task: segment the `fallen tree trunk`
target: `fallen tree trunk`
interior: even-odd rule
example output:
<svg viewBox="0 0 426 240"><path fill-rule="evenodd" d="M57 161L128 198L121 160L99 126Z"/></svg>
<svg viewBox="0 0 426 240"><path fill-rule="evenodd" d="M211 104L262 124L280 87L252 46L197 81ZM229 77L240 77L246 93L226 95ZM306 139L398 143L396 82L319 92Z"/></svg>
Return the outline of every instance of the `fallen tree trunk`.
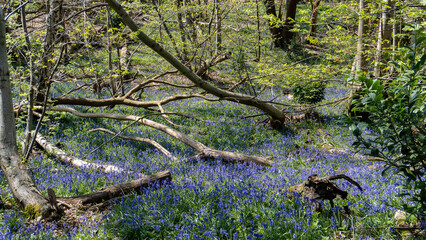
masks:
<svg viewBox="0 0 426 240"><path fill-rule="evenodd" d="M111 186L93 193L88 194L74 197L64 198L58 198L59 203L63 202L73 207L83 206L85 205L101 203L118 197L126 195L133 192L140 193L142 189L149 187L151 183L157 182L161 183L167 181L171 181L172 178L169 169L152 175L148 176L126 183Z"/></svg>
<svg viewBox="0 0 426 240"><path fill-rule="evenodd" d="M87 168L99 170L105 173L127 173L128 171L113 165L106 165L88 162L84 160L75 157L68 154L64 151L60 149L53 144L48 142L46 138L39 133L38 133L36 137L36 141L45 151L54 156L61 162L72 166L79 169L82 168ZM140 174L141 178L146 175Z"/></svg>
<svg viewBox="0 0 426 240"><path fill-rule="evenodd" d="M119 120L126 121L131 121L138 122L144 125L154 128L163 132L178 140L187 145L193 148L199 152L198 156L201 158L220 158L225 161L230 162L238 162L253 163L259 165L265 166L269 166L273 164L273 161L271 161L266 158L244 154L218 150L210 148L186 135L178 131L167 126L153 121L148 119L132 115L124 115L105 113L85 113L79 112L72 108L54 106L56 107L50 107L47 111L67 112L79 117L88 118L106 118Z"/></svg>
<svg viewBox="0 0 426 240"><path fill-rule="evenodd" d="M106 0L109 6L121 17L123 21L133 32L137 33L136 36L145 44L157 53L172 65L185 76L196 85L209 93L214 95L222 99L255 107L261 110L270 116L275 120L284 123L287 118L283 112L270 103L266 103L253 96L233 92L219 88L202 79L202 78L192 71L180 61L170 53L154 40L152 39L143 32L130 17L120 4L114 0Z"/></svg>

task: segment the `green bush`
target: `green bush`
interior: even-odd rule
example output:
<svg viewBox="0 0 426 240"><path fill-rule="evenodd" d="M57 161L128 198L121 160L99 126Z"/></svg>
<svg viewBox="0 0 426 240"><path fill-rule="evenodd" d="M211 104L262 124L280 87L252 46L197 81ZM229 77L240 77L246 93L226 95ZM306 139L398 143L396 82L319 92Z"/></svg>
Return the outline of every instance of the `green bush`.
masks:
<svg viewBox="0 0 426 240"><path fill-rule="evenodd" d="M350 128L357 140L354 144L357 148L367 150L371 156L380 157L385 163L388 169L396 169L396 174L401 174L406 178L405 190L412 193L413 205L405 204L406 211L425 217L426 213L426 106L426 87L425 66L426 56L425 52L426 42L426 34L421 32L415 46L404 50L405 55L401 61L392 63L398 71L398 77L393 81L384 85L378 80L374 80L363 77L361 80L365 83L362 90L366 94L354 103L356 111L370 112L370 121L366 122L357 121L353 123Z"/></svg>
<svg viewBox="0 0 426 240"><path fill-rule="evenodd" d="M322 81L319 80L317 81L304 82L296 85L292 90L295 98L299 103L306 104L314 104L319 102L323 100L324 98L326 84Z"/></svg>

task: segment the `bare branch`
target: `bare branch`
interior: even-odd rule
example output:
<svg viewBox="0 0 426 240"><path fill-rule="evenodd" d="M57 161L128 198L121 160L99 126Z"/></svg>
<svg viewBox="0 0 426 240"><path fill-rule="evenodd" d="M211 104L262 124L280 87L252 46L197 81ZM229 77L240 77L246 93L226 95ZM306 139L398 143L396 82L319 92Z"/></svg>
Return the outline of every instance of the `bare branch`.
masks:
<svg viewBox="0 0 426 240"><path fill-rule="evenodd" d="M169 158L175 161L177 161L177 158L175 157L166 149L157 142L151 139L145 138L136 137L126 136L119 135L116 133L104 128L98 128L88 131L88 133L98 131L102 131L108 133L112 135L118 135L119 139L120 138L128 140L132 140L142 142L144 142L152 145L160 151Z"/></svg>
<svg viewBox="0 0 426 240"><path fill-rule="evenodd" d="M131 123L122 129L110 139L91 151L87 154L86 153L86 157L96 151L103 147L105 145L113 140L119 135L123 132L128 128L140 120L142 118L139 118L135 120Z"/></svg>
<svg viewBox="0 0 426 240"><path fill-rule="evenodd" d="M69 97L52 98L55 105L71 105L94 106L98 107L105 106L120 105L119 104L130 106L146 108L153 107L157 107L159 104L164 105L171 102L185 99L194 98L201 98L210 101L219 101L215 98L209 98L202 94L183 94L181 95L176 95L168 97L162 100L142 102L137 100L130 99L123 97L114 97L106 99L77 98Z"/></svg>
<svg viewBox="0 0 426 240"><path fill-rule="evenodd" d="M343 174L338 174L340 175L336 175L328 177L329 181L330 180L345 179L346 180L354 185L359 188L361 192L363 191L362 187L355 181L349 177Z"/></svg>
<svg viewBox="0 0 426 240"><path fill-rule="evenodd" d="M178 131L167 126L153 121L148 119L132 115L124 115L105 113L85 113L79 112L73 108L65 107L50 107L49 111L67 112L79 117L88 118L106 118L119 120L126 121L137 121L142 124L147 126L161 131L165 133L198 151L203 158L219 158L224 161L231 162L237 162L254 163L259 165L268 166L272 165L274 163L266 158L244 154L218 150L210 148L188 136Z"/></svg>
<svg viewBox="0 0 426 240"><path fill-rule="evenodd" d="M179 127L180 126L172 122L166 113L161 104L158 104L158 108L162 115L161 115L165 121L166 121L170 124L175 127Z"/></svg>
<svg viewBox="0 0 426 240"><path fill-rule="evenodd" d="M337 100L321 104L316 105L312 105L307 107L303 109L290 111L286 111L286 113L294 113L305 112L309 110L313 109L317 107L327 106L328 105L337 104L344 101L345 100L349 98L349 96L347 96L342 98L341 98Z"/></svg>

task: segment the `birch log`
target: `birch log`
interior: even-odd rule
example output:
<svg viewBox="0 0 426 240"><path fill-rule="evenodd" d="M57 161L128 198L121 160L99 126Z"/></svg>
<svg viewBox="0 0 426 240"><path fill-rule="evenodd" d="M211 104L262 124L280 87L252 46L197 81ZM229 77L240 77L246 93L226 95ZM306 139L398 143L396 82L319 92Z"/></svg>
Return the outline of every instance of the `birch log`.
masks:
<svg viewBox="0 0 426 240"><path fill-rule="evenodd" d="M122 168L117 167L113 165L108 165L93 163L75 157L68 154L64 151L60 149L53 144L47 141L47 139L39 133L38 133L36 137L36 141L45 151L54 156L61 162L72 166L79 169L84 168L96 169L101 171L105 173L130 173ZM141 174L142 177L146 175Z"/></svg>

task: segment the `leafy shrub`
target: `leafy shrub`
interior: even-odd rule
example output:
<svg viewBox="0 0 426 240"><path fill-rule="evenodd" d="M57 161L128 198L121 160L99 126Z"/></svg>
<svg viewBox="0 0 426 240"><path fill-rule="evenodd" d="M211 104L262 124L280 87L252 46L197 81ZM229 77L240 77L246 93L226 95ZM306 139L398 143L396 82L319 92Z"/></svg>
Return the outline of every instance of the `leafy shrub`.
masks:
<svg viewBox="0 0 426 240"><path fill-rule="evenodd" d="M308 104L314 104L319 102L323 100L324 98L326 84L322 81L319 80L317 81L304 82L297 85L293 88L293 93L295 98L299 103Z"/></svg>
<svg viewBox="0 0 426 240"><path fill-rule="evenodd" d="M378 80L363 78L365 95L355 102L355 110L369 112L371 121L354 123L350 128L357 140L354 144L358 148L367 150L371 156L380 157L385 163L387 167L385 171L391 168L396 169L396 173L404 176L406 180L405 189L413 193L413 206L405 205L406 210L412 213L416 213L422 216L426 216L426 113L426 86L425 66L426 56L425 52L426 42L426 34L422 33L414 47L405 49L405 56L402 61L393 63L399 73L397 78L386 86ZM366 133L371 130L370 134Z"/></svg>

